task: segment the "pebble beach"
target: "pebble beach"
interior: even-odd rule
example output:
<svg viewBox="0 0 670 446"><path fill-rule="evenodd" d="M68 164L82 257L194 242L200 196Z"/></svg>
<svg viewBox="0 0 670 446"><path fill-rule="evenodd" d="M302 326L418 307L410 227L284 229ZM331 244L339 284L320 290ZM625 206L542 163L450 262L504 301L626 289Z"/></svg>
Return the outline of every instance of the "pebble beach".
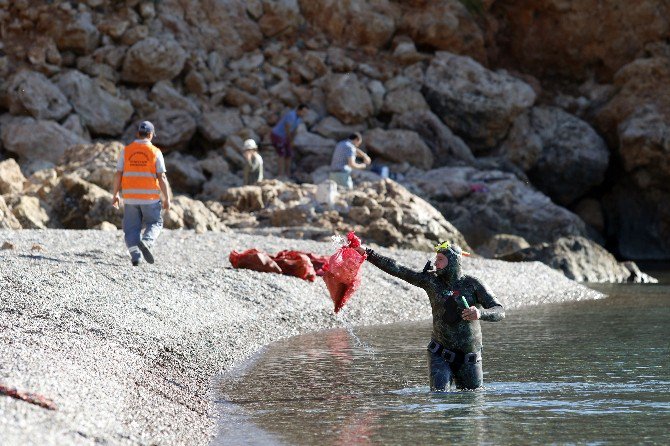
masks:
<svg viewBox="0 0 670 446"><path fill-rule="evenodd" d="M136 444L206 445L216 434L217 423L214 384L217 376L238 367L269 343L290 336L342 326L343 320L355 326L430 319L430 309L425 293L364 263L362 286L337 317L323 281L308 282L293 277L233 269L228 260L229 251L254 247L272 254L284 249L297 249L323 255L334 253L334 244L328 243L234 233L202 233L164 230L154 250L156 264L131 267L121 231L7 230L0 232L0 288L0 384L41 395L54 402L54 411L0 394L0 429L3 445ZM516 263L465 257L463 271L482 279L504 304L508 312L523 306L604 297L538 262ZM425 251L379 249L412 268L421 269L431 255Z"/></svg>

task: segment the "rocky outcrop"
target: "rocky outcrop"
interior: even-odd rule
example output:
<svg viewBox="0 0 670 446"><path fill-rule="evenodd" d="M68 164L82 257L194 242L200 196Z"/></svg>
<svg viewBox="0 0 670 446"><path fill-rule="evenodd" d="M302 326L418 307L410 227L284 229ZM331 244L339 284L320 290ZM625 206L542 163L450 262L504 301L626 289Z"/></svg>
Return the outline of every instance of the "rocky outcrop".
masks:
<svg viewBox="0 0 670 446"><path fill-rule="evenodd" d="M431 168L433 164L433 155L431 151L418 134L412 131L395 129L390 130L374 129L364 134L364 139L371 154L375 155L389 161L400 163L407 162L410 164L426 170Z"/></svg>
<svg viewBox="0 0 670 446"><path fill-rule="evenodd" d="M12 203L12 212L20 224L23 229L46 229L48 226L50 218L46 210L43 206L39 198L32 196L18 196L15 202Z"/></svg>
<svg viewBox="0 0 670 446"><path fill-rule="evenodd" d="M440 52L432 61L426 73L423 88L423 92L433 112L443 120L447 125L467 142L474 151L484 151L497 145L506 135L516 116L533 105L536 95L532 88L524 82L505 73L490 71L469 57Z"/></svg>
<svg viewBox="0 0 670 446"><path fill-rule="evenodd" d="M5 201L2 195L0 195L0 229L22 229L21 225L12 212Z"/></svg>
<svg viewBox="0 0 670 446"><path fill-rule="evenodd" d="M527 173L533 184L559 204L568 205L583 195L592 187L598 185L603 181L605 172L608 166L609 152L604 141L586 122L556 107L534 107L528 111L518 116L501 150L505 157L523 169Z"/></svg>
<svg viewBox="0 0 670 446"><path fill-rule="evenodd" d="M92 183L86 181L74 174L67 174L61 178L50 197L50 205L63 228L70 229L84 229L91 228L105 221L114 224L120 228L122 213L112 207L112 197L111 193Z"/></svg>
<svg viewBox="0 0 670 446"><path fill-rule="evenodd" d="M153 37L149 37L132 45L127 52L123 64L121 75L122 79L129 82L140 83L147 83L151 84L163 80L170 80L176 76L182 71L187 55L183 48L176 41L169 39L160 40Z"/></svg>
<svg viewBox="0 0 670 446"><path fill-rule="evenodd" d="M111 142L75 145L68 148L59 162L60 166L60 171L65 174L73 174L86 181L95 184L103 189L111 192L113 187L113 182L117 161L124 146L121 142Z"/></svg>
<svg viewBox="0 0 670 446"><path fill-rule="evenodd" d="M670 11L668 3L651 1L629 2L622 0L563 2L552 0L524 0L512 2L492 1L490 13L496 20L495 40L498 47L495 63L535 74L539 77L560 77L579 80L584 80L593 75L605 80L610 79L617 70L637 57L647 44L664 40L670 30L669 15Z"/></svg>
<svg viewBox="0 0 670 446"><path fill-rule="evenodd" d="M343 74L341 75L335 75L333 79L328 83L328 87L326 99L328 112L345 124L357 124L372 116L374 110L372 100L366 87L358 79L354 74Z"/></svg>
<svg viewBox="0 0 670 446"><path fill-rule="evenodd" d="M584 222L571 212L555 204L545 195L521 181L513 174L497 171L482 171L468 167L445 167L408 176L408 180L414 182L454 226L458 228L469 242L475 246L481 245L497 234L510 234L520 236L532 244L570 235L586 235L586 228Z"/></svg>
<svg viewBox="0 0 670 446"><path fill-rule="evenodd" d="M92 134L97 135L115 136L123 132L126 124L131 117L134 111L130 101L119 98L107 92L93 79L78 71L74 70L66 73L58 78L58 85L68 98L70 102L74 107L75 111L81 118L83 123Z"/></svg>
<svg viewBox="0 0 670 446"><path fill-rule="evenodd" d="M475 165L475 158L470 149L461 138L455 135L435 114L428 110L423 110L415 111L413 110L399 115L395 115L390 123L390 127L410 130L416 132L430 149L434 157L434 163L437 167L448 165L458 164Z"/></svg>
<svg viewBox="0 0 670 446"><path fill-rule="evenodd" d="M180 195L173 198L171 209L164 216L164 226L169 229L192 229L199 233L203 233L209 231L219 232L228 230L225 226L213 212L209 209L200 201L194 200L186 196Z"/></svg>
<svg viewBox="0 0 670 446"><path fill-rule="evenodd" d="M12 158L0 162L0 195L18 193L22 192L26 179L20 169L20 167L16 161Z"/></svg>
<svg viewBox="0 0 670 446"><path fill-rule="evenodd" d="M585 282L601 282L620 283L624 282L645 283L655 283L657 280L641 272L633 262L619 263L612 255L599 245L585 238L572 236L559 238L554 243L543 243L514 252L500 257L501 259L511 261L539 261L561 272L567 277L574 280Z"/></svg>
<svg viewBox="0 0 670 446"><path fill-rule="evenodd" d="M68 147L86 142L83 138L54 121L46 120L37 120L27 117L16 117L8 120L1 128L2 140L5 149L20 156L22 160L42 160L56 163Z"/></svg>
<svg viewBox="0 0 670 446"><path fill-rule="evenodd" d="M59 120L67 115L72 109L67 99L61 90L43 74L29 70L22 70L9 79L6 92L9 111L15 115L19 115L28 114L37 119L51 120Z"/></svg>

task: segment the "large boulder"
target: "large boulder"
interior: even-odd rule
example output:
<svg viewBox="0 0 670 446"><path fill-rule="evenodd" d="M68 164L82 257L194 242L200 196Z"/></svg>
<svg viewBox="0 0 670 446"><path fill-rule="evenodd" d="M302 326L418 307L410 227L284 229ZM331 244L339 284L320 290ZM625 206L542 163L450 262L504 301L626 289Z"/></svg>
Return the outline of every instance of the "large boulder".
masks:
<svg viewBox="0 0 670 446"><path fill-rule="evenodd" d="M67 99L60 89L42 74L40 73L28 70L21 70L10 78L7 85L7 97L8 107L11 113L16 115L25 114L31 115L37 119L48 119L59 120L64 117L70 112L72 108Z"/></svg>
<svg viewBox="0 0 670 446"><path fill-rule="evenodd" d="M50 196L50 204L54 214L62 226L67 229L90 229L106 221L121 227L122 213L112 207L112 194L96 185L83 180L75 174L67 174L62 177Z"/></svg>
<svg viewBox="0 0 670 446"><path fill-rule="evenodd" d="M389 92L385 95L383 104L381 108L381 113L398 114L409 112L421 112L430 108L420 91L410 87L406 87L393 90Z"/></svg>
<svg viewBox="0 0 670 446"><path fill-rule="evenodd" d="M21 225L14 215L2 196L0 194L0 229L22 229Z"/></svg>
<svg viewBox="0 0 670 446"><path fill-rule="evenodd" d="M374 110L372 101L369 91L361 81L359 81L355 74L339 74L333 76L327 87L327 92L326 101L327 111L346 124L357 124L362 122L372 116Z"/></svg>
<svg viewBox="0 0 670 446"><path fill-rule="evenodd" d="M481 245L497 234L503 233L521 236L532 244L550 241L566 235L586 235L586 226L577 216L566 209L556 205L545 195L520 180L513 174L497 171L482 171L469 167L444 167L426 172L409 175L407 180L416 184L454 226L458 228L473 246Z"/></svg>
<svg viewBox="0 0 670 446"><path fill-rule="evenodd" d="M23 229L46 229L49 222L49 216L46 210L42 205L38 197L21 195L12 205L12 212L21 225Z"/></svg>
<svg viewBox="0 0 670 446"><path fill-rule="evenodd" d="M472 149L483 151L494 147L505 137L516 116L533 105L536 95L530 85L504 72L494 72L487 69L471 58L440 51L432 61L426 73L422 91L433 112L443 120L449 127L466 140Z"/></svg>
<svg viewBox="0 0 670 446"><path fill-rule="evenodd" d="M1 131L4 148L9 151L19 155L22 160L41 160L56 163L68 147L77 144L82 144L86 142L82 137L53 121L45 120L37 120L26 117L17 117L9 120L3 125Z"/></svg>
<svg viewBox="0 0 670 446"><path fill-rule="evenodd" d="M346 1L332 0L299 0L301 12L309 24L316 29L326 33L330 38L344 44L351 44L355 46L368 46L374 48L384 47L392 38L396 30L396 18L400 16L400 11L390 2L385 1L377 2L370 2L362 0L350 0Z"/></svg>
<svg viewBox="0 0 670 446"><path fill-rule="evenodd" d="M459 164L473 165L476 163L475 158L470 149L461 138L457 136L433 113L429 110L421 110L417 111L409 111L399 115L395 115L390 123L390 127L414 131L420 136L433 153L435 166L441 166Z"/></svg>
<svg viewBox="0 0 670 446"><path fill-rule="evenodd" d="M532 109L518 116L507 139L502 146L502 152L505 157L526 171L533 184L559 204L568 205L586 193L592 187L598 185L603 181L609 158L609 151L604 141L589 124L559 108L551 107L533 107Z"/></svg>
<svg viewBox="0 0 670 446"><path fill-rule="evenodd" d="M187 55L183 48L175 40L160 40L153 37L149 37L136 43L129 48L123 63L121 76L124 81L136 83L147 83L151 84L163 80L169 80L175 77L182 71Z"/></svg>
<svg viewBox="0 0 670 446"><path fill-rule="evenodd" d="M470 13L463 4L469 3L476 3L456 0L411 0L405 9L398 30L407 34L421 47L445 51L470 56L482 63L486 63L486 52L483 33L477 23L476 16Z"/></svg>
<svg viewBox="0 0 670 446"><path fill-rule="evenodd" d="M219 144L224 142L230 136L235 134L245 127L237 110L230 109L223 111L215 111L203 113L198 124L198 129L205 139L211 142Z"/></svg>
<svg viewBox="0 0 670 446"><path fill-rule="evenodd" d="M197 129L197 125L196 121L191 114L186 111L180 110L164 110L160 109L152 113L145 118L154 124L156 135L152 142L165 152L173 150L182 150L186 148L195 134ZM137 132L138 122L130 125L125 132L126 140L132 140Z"/></svg>
<svg viewBox="0 0 670 446"><path fill-rule="evenodd" d="M76 14L76 15L64 21L64 26L59 27L60 22L53 22L58 29L55 30L56 38L56 43L59 50L70 50L80 54L87 54L91 52L98 46L100 39L100 33L94 23L91 13L85 12Z"/></svg>
<svg viewBox="0 0 670 446"><path fill-rule="evenodd" d="M585 282L603 282L620 283L624 282L647 283L655 283L657 280L641 272L633 262L619 263L613 255L599 245L583 237L574 236L560 238L551 243L542 243L502 256L501 259L509 261L539 261L561 272L570 279Z"/></svg>
<svg viewBox="0 0 670 446"><path fill-rule="evenodd" d="M194 100L181 94L178 90L174 88L169 81L161 81L154 84L151 90L150 99L162 109L170 109L187 111L195 117L201 113L198 103Z"/></svg>
<svg viewBox="0 0 670 446"><path fill-rule="evenodd" d="M16 161L11 158L0 162L0 195L8 194L21 193L23 190L26 179L21 171L20 167Z"/></svg>
<svg viewBox="0 0 670 446"><path fill-rule="evenodd" d="M312 131L322 136L331 140L336 140L338 141L346 138L355 132L363 132L365 129L365 125L357 124L359 125L345 125L336 118L332 116L327 116L311 128Z"/></svg>
<svg viewBox="0 0 670 446"><path fill-rule="evenodd" d="M108 191L113 190L113 183L117 162L124 145L117 141L110 141L87 144L80 144L69 147L64 153L62 157L59 161L59 171L65 174L75 174L80 178L86 181L94 184Z"/></svg>
<svg viewBox="0 0 670 446"><path fill-rule="evenodd" d="M266 37L273 37L280 34L292 33L298 30L302 21L301 11L297 0L282 0L278 1L267 1L263 2L263 13L258 22L261 30Z"/></svg>
<svg viewBox="0 0 670 446"><path fill-rule="evenodd" d="M431 168L433 164L433 155L430 149L416 132L396 129L385 130L377 128L365 133L364 138L366 146L371 154L393 162L401 163L406 162L422 169L427 170Z"/></svg>
<svg viewBox="0 0 670 446"><path fill-rule="evenodd" d="M165 162L169 180L171 187L176 191L191 194L195 194L199 192L207 179L204 174L202 167L196 158L190 155L184 155L178 152L172 152L165 157Z"/></svg>
<svg viewBox="0 0 670 446"><path fill-rule="evenodd" d="M81 118L84 124L92 134L112 136L120 135L123 131L134 110L130 101L114 96L102 88L97 81L78 71L72 70L59 77L58 84L73 105L76 112Z"/></svg>
<svg viewBox="0 0 670 446"><path fill-rule="evenodd" d="M179 44L190 53L197 53L205 49L218 53L222 58L236 58L259 47L263 40L263 36L255 17L261 18L263 9L262 5L256 16L250 14L249 10L253 9L250 2L236 0L232 1L210 0L181 0L177 1L163 1L157 4L156 10L157 14L156 20L164 24L168 24Z"/></svg>
<svg viewBox="0 0 670 446"><path fill-rule="evenodd" d="M180 228L193 229L197 233L203 233L209 231L218 232L227 231L226 227L212 211L201 201L195 200L183 195L174 197L170 210L164 216L164 224L166 228L171 229L182 229Z"/></svg>

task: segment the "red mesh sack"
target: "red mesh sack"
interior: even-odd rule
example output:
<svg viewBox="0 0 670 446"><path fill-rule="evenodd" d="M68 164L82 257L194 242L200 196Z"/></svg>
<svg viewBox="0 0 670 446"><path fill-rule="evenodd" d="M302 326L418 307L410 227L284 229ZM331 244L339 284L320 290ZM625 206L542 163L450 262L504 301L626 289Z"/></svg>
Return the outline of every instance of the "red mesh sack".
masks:
<svg viewBox="0 0 670 446"><path fill-rule="evenodd" d="M318 256L311 253L304 253L309 257L311 261L317 276L323 276L325 272L323 269L328 262L328 257L324 256Z"/></svg>
<svg viewBox="0 0 670 446"><path fill-rule="evenodd" d="M230 253L229 258L230 262L234 268L240 268L249 269L262 272L268 272L281 274L282 270L276 262L267 254L256 249L250 249L239 253L234 250Z"/></svg>
<svg viewBox="0 0 670 446"><path fill-rule="evenodd" d="M360 275L360 269L367 256L363 254L358 253L354 248L360 247L360 239L352 232L348 234L349 244L338 249L336 253L331 256L327 264L323 266L324 273L323 277L334 304L334 310L336 314L344 305L358 288L361 282Z"/></svg>
<svg viewBox="0 0 670 446"><path fill-rule="evenodd" d="M283 274L298 277L304 280L313 281L316 279L317 274L308 254L297 251L291 251L285 250L280 252L272 258L280 268Z"/></svg>

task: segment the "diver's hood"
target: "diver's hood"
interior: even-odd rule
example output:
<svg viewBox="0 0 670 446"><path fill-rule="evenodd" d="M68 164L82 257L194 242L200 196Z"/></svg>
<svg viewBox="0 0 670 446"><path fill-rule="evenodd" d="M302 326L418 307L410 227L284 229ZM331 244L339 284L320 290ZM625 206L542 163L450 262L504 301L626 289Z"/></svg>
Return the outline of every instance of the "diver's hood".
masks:
<svg viewBox="0 0 670 446"><path fill-rule="evenodd" d="M452 245L448 248L436 251L446 256L448 260L448 265L444 268L437 270L436 274L446 282L452 284L462 277L461 261L462 251L458 245Z"/></svg>

